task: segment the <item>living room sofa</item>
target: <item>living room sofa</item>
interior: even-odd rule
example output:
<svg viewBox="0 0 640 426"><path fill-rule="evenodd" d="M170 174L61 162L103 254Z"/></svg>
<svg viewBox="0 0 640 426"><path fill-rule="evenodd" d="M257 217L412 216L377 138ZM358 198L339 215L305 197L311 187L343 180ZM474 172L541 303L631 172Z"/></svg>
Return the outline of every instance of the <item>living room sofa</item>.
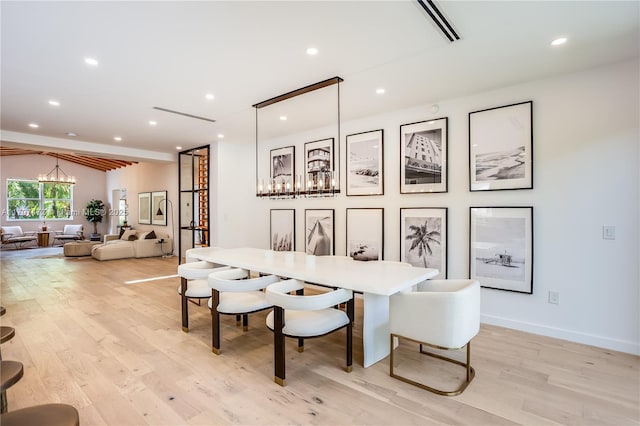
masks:
<svg viewBox="0 0 640 426"><path fill-rule="evenodd" d="M121 234L108 234L104 236L104 243L94 246L91 250L92 257L100 261L128 258L135 258L156 257L171 254L173 247L173 242L171 238L167 233L155 230L151 231L128 230Z"/></svg>

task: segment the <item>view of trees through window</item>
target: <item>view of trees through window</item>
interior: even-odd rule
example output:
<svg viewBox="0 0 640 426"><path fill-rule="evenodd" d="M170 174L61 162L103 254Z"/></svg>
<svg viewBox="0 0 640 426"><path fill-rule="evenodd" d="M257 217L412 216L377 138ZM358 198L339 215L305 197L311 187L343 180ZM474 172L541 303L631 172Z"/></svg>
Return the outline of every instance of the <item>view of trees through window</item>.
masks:
<svg viewBox="0 0 640 426"><path fill-rule="evenodd" d="M61 183L41 183L37 181L7 179L7 216L9 220L36 220L59 219L72 219L73 185Z"/></svg>

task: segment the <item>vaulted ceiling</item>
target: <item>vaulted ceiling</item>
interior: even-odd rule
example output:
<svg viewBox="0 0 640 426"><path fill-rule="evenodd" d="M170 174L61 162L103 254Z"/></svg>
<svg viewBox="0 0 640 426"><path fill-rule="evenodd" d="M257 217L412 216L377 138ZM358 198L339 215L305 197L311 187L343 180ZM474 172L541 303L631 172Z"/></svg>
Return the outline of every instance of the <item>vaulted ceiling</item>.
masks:
<svg viewBox="0 0 640 426"><path fill-rule="evenodd" d="M44 151L54 149L84 155L137 161L152 158L175 160L176 147L192 148L216 141L251 142L255 136L255 103L334 76L341 76L341 113L343 121L445 100L560 74L639 57L639 1L434 1L462 39L451 44L415 0L391 1L331 1L71 2L1 2L1 126L3 146ZM273 117L260 122L278 134L305 130L319 114L313 103L293 108L273 104ZM158 107L214 120L208 121L153 108ZM569 40L562 46L549 46L553 39L563 36ZM319 49L312 57L304 52L309 46ZM86 57L96 59L98 65L85 64ZM288 121L279 121L279 115L288 115Z"/></svg>

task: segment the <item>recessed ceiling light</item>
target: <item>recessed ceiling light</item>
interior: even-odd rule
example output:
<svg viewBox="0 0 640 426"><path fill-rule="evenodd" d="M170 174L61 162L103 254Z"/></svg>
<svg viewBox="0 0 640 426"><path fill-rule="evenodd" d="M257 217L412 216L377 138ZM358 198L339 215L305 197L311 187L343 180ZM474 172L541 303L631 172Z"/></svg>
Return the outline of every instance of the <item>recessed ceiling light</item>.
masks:
<svg viewBox="0 0 640 426"><path fill-rule="evenodd" d="M280 116L280 120L282 121L286 121L287 120L287 116Z"/></svg>
<svg viewBox="0 0 640 426"><path fill-rule="evenodd" d="M122 141L122 137L118 136L115 136L113 139L118 142Z"/></svg>
<svg viewBox="0 0 640 426"><path fill-rule="evenodd" d="M94 58L88 57L87 56L84 60L86 64L93 66L98 66L99 62Z"/></svg>
<svg viewBox="0 0 640 426"><path fill-rule="evenodd" d="M152 120L148 122L150 126L156 126L157 124L157 122Z"/></svg>
<svg viewBox="0 0 640 426"><path fill-rule="evenodd" d="M76 137L77 135L77 133L73 132L67 132L66 135L72 137Z"/></svg>
<svg viewBox="0 0 640 426"><path fill-rule="evenodd" d="M49 100L48 103L49 105L54 106L60 106L60 102L55 100Z"/></svg>
<svg viewBox="0 0 640 426"><path fill-rule="evenodd" d="M224 138L224 134L221 134L221 133L216 136L221 139Z"/></svg>
<svg viewBox="0 0 640 426"><path fill-rule="evenodd" d="M550 43L553 46L558 46L566 43L567 42L567 38L565 37L561 37L554 40Z"/></svg>
<svg viewBox="0 0 640 426"><path fill-rule="evenodd" d="M314 47L310 47L306 49L306 53L311 56L316 55L318 53L318 49Z"/></svg>
<svg viewBox="0 0 640 426"><path fill-rule="evenodd" d="M385 93L385 89L383 88L378 88L377 90L376 88L376 93L379 94L383 94Z"/></svg>
<svg viewBox="0 0 640 426"><path fill-rule="evenodd" d="M209 93L205 95L205 98L208 100L212 100L216 97L213 94Z"/></svg>
<svg viewBox="0 0 640 426"><path fill-rule="evenodd" d="M176 146L176 150L181 150L182 148L182 146Z"/></svg>
<svg viewBox="0 0 640 426"><path fill-rule="evenodd" d="M35 123L29 123L29 127L34 128L39 128L39 125Z"/></svg>

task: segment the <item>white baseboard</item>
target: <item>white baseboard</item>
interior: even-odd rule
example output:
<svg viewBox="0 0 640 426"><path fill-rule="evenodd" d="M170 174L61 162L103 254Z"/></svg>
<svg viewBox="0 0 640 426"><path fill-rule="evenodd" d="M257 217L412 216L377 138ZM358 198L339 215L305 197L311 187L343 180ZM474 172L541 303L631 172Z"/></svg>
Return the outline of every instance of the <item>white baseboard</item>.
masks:
<svg viewBox="0 0 640 426"><path fill-rule="evenodd" d="M640 355L640 342L635 342L616 339L575 331L563 329L540 324L520 321L515 321L511 319L490 315L481 315L481 322L484 323L546 336L599 347L632 354L636 355Z"/></svg>

